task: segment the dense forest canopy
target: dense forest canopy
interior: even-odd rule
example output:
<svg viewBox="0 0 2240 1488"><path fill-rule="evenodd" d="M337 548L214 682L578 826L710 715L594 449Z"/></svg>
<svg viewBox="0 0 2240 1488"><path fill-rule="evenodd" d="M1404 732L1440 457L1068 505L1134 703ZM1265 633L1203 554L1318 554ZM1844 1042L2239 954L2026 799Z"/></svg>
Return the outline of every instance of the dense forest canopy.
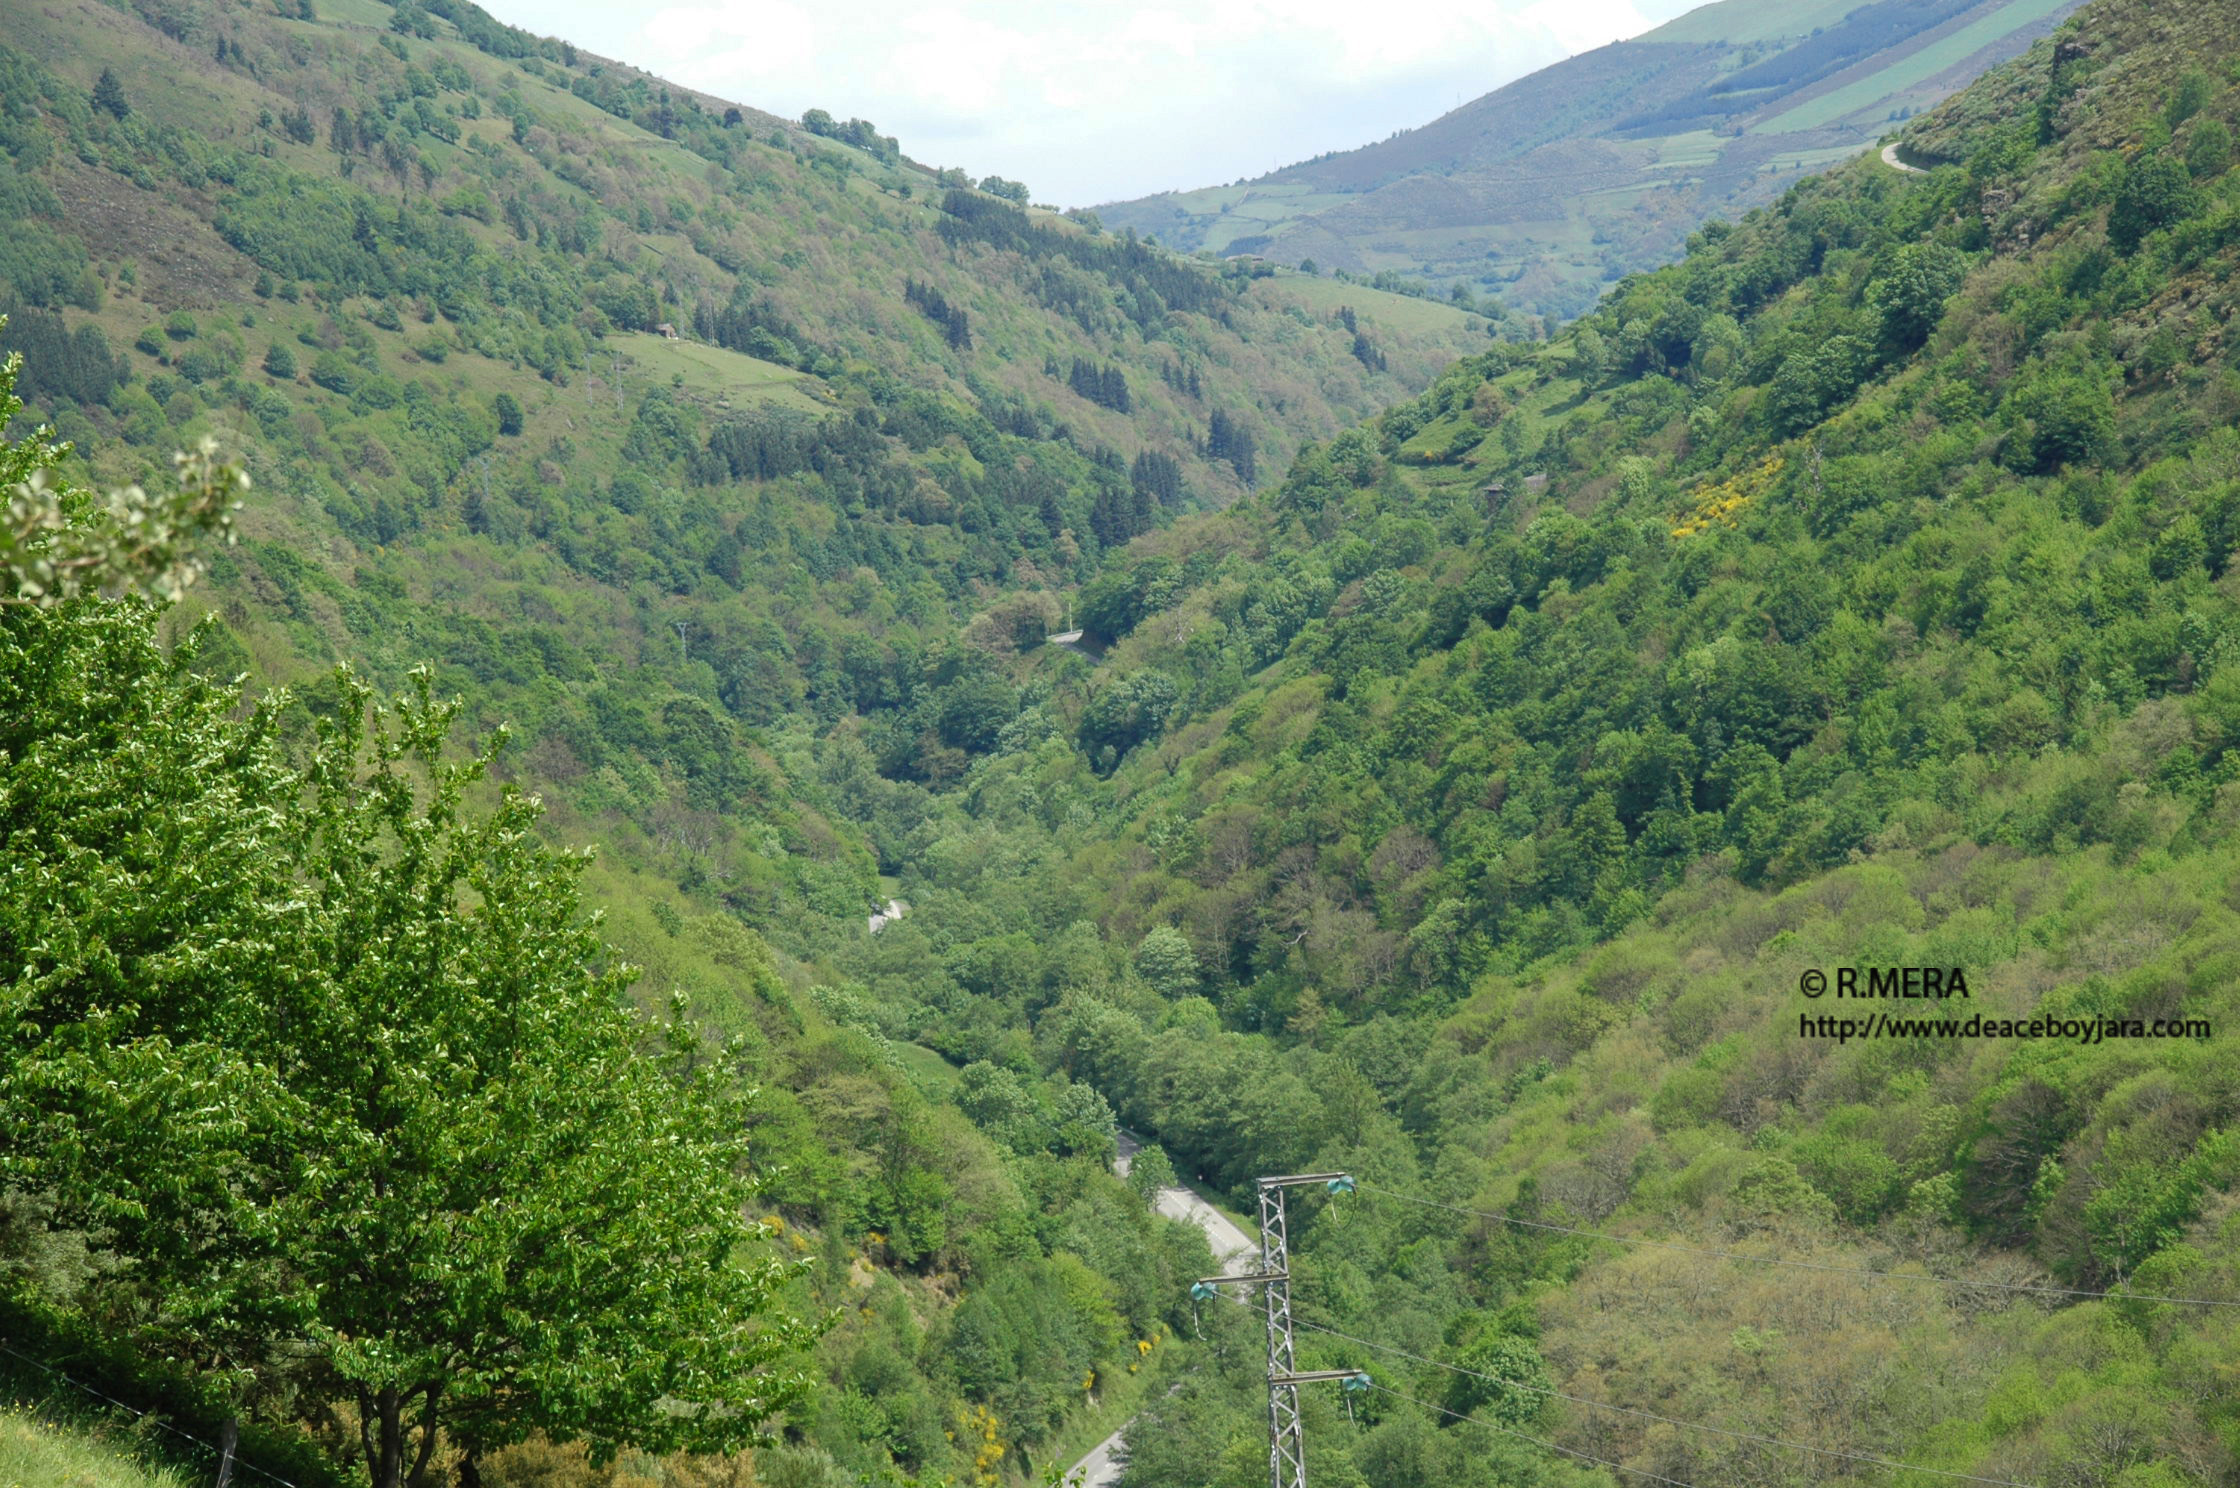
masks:
<svg viewBox="0 0 2240 1488"><path fill-rule="evenodd" d="M164 40L170 89L287 75L296 53L353 57L365 88L289 99L251 150L166 120L163 88L10 50L11 339L74 457L16 429L0 472L24 487L1 608L0 965L9 968L0 1255L8 1336L307 1484L1031 1484L1124 1424L1125 1488L1244 1488L1268 1472L1262 1339L1251 1310L1190 1300L1208 1245L1149 1203L1173 1177L1241 1210L1264 1173L1346 1171L1355 1190L1295 1197L1290 1264L1302 1369L1367 1370L1370 1389L1304 1395L1316 1479L1369 1487L1948 1480L2208 1486L2234 1472L2235 1147L2240 797L2240 375L2228 334L2240 241L2240 18L2106 0L1901 134L1905 172L1866 157L1692 240L1548 344L1510 342L1196 264L917 170L870 127L736 120L658 84L434 5L341 22L197 12ZM218 305L151 299L165 266L87 248L85 171L193 186L240 292ZM246 497L210 454L156 496L93 498L174 442L222 426L256 479ZM1935 969L1936 999L1821 1001L1808 976L1876 984ZM2004 1037L1832 1028L1890 1013L2015 1025ZM1348 427L1339 413L1412 364L1423 392ZM877 282L837 307L801 292L811 266ZM1153 1143L1114 1176L1121 1127ZM132 512L176 524L136 549ZM463 749L505 719L515 748ZM481 182L490 215L442 204Z"/></svg>
<svg viewBox="0 0 2240 1488"><path fill-rule="evenodd" d="M1679 1481L1823 1481L1846 1451L2035 1483L2068 1471L2214 1481L2232 1423L2188 1385L2232 1293L2229 1011L2233 983L2231 682L2235 376L2221 329L2232 310L2234 37L2225 18L2105 4L1906 134L1921 176L1866 160L1696 239L1683 263L1629 281L1555 346L1487 351L1368 426L1311 449L1253 502L1140 539L1081 592L1080 619L1107 644L1098 672L1044 707L1047 732L974 768L969 800L902 877L917 914L862 959L897 1028L960 1059L1026 1056L1094 1084L1189 1171L1241 1196L1256 1173L1333 1169L1448 1209L1338 1200L1308 1228L1295 1273L1313 1366L1385 1367L1417 1405L1380 1397L1317 1422L1370 1483L1495 1482L1516 1471L1449 1417L1471 1358L1561 1394L1478 1399L1465 1413ZM1802 970L1912 965L1966 971L1969 1014L2117 1025L2116 1039L1870 1041L1799 1035ZM1134 1436L1142 1482L1185 1483L1213 1453L1251 1482L1261 1424L1248 1365L1162 1405ZM1806 1308L1794 1277L1565 1238L1568 1227L1830 1266L2043 1286L2002 1306L1982 1292L1830 1281ZM1087 921L1132 965L1117 998L1034 953ZM2165 1310L2043 1299L2136 1288ZM1601 1406L1673 1415L1702 1430L1656 1431Z"/></svg>

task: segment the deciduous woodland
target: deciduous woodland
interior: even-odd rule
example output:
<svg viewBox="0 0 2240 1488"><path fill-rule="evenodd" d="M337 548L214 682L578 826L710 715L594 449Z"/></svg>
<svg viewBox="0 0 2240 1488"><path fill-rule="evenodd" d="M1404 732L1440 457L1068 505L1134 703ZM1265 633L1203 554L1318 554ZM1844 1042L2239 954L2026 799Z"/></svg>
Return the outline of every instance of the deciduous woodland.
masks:
<svg viewBox="0 0 2240 1488"><path fill-rule="evenodd" d="M2240 250L2240 13L2099 0L1892 135L1907 171L1869 151L1688 242L1559 330L1284 268L1179 255L818 110L797 126L500 25L461 0L111 6L65 0L0 36L0 489L0 1382L58 1461L118 1474L105 1435L157 1475L379 1488L820 1488L1048 1484L1116 1429L1122 1488L1249 1488L1269 1473L1261 1317L1189 1294L1215 1258L1158 1200L1180 1180L1242 1216L1265 1173L1346 1172L1351 1191L1295 1190L1289 1232L1300 1369L1366 1371L1367 1389L1302 1387L1314 1481L1363 1488L1964 1482L2210 1488L2240 1473L2240 1059L2240 348L2230 335ZM2138 1027L2136 1037L1833 1036L1816 1018Z"/></svg>

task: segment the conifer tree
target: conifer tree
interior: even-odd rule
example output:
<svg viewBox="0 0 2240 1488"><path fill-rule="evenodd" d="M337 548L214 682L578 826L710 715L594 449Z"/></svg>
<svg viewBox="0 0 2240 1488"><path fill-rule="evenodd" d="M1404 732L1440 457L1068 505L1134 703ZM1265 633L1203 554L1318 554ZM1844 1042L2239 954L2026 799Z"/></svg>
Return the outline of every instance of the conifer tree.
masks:
<svg viewBox="0 0 2240 1488"><path fill-rule="evenodd" d="M122 87L113 70L104 67L92 89L91 102L96 109L109 113L120 121L129 115L130 108Z"/></svg>

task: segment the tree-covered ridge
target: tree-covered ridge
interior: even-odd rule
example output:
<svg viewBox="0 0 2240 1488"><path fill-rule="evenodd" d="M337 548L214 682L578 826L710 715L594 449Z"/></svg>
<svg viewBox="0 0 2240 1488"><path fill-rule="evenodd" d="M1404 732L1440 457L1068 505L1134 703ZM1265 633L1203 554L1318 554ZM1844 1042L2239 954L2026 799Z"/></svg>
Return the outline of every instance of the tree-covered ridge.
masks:
<svg viewBox="0 0 2240 1488"><path fill-rule="evenodd" d="M1427 396L1304 456L1264 502L1147 540L1083 592L1083 623L1117 640L1098 697L1164 679L1183 699L1129 743L1182 729L1160 752L1175 769L1132 808L1177 819L1160 851L1179 915L1206 903L1212 818L1247 801L1283 822L1244 862L1258 875L1286 843L1359 843L1309 901L1376 917L1390 966L1426 988L1517 965L1632 918L1703 853L1729 851L1744 881L1792 881L1905 830L1952 828L2033 850L2143 839L2118 789L2132 783L2179 811L2187 843L2214 834L2211 802L2231 758L2222 700L2231 598L2219 581L2234 544L2226 370L2212 358L2240 211L2226 161L2185 167L2192 140L2224 130L2230 80L2191 103L2174 138L2163 102L2133 98L2157 74L2113 41L2083 96L2101 112L2136 109L2148 138L2120 154L2021 121L1984 139L1972 161L1914 182L1867 163L1701 241L1683 265L1630 282L1550 352L1496 351L1454 368ZM1344 936L1351 964L1307 969L1268 925L1222 935L1213 957L1248 984L1265 972L1359 991L1379 936ZM2147 708L2187 741L2152 782L2132 782L2106 757ZM1421 837L1391 898L1371 860L1395 830ZM2174 169L2182 179L2145 208L2138 185ZM2134 212L2155 225L2127 241Z"/></svg>
<svg viewBox="0 0 2240 1488"><path fill-rule="evenodd" d="M1868 161L1702 236L1684 263L1631 282L1585 328L1470 358L1422 397L1305 452L1271 449L1269 426L1300 407L1283 384L1219 398L1212 357L1139 331L1214 335L1168 273L1195 271L980 195L902 207L789 147L771 159L855 243L925 242L892 262L875 302L713 296L694 340L573 326L583 364L504 363L411 299L258 296L158 316L69 263L35 327L74 387L113 387L77 291L147 330L119 399L165 378L154 414L50 397L99 470L181 428L253 414L258 493L217 617L168 656L142 611L76 600L92 643L0 668L27 699L111 678L103 719L70 716L0 759L135 809L174 784L211 810L157 831L1 794L36 830L2 879L27 944L46 920L91 929L70 961L35 950L44 1023L10 1024L64 1131L140 1056L171 1142L217 1157L158 1231L92 1184L93 1164L0 1191L11 1330L222 1423L217 1370L181 1381L131 1354L167 1328L217 1364L292 1326L294 1259L254 1228L281 1212L375 1238L413 1232L330 1214L238 1144L297 1119L330 1146L352 1134L286 1105L280 1066L320 1086L320 1111L384 1069L437 1070L476 1112L495 1029L479 999L547 971L711 1160L743 1134L761 1200L716 1229L758 1262L815 1256L768 1297L780 1313L829 1320L779 1444L746 1457L657 1456L667 1419L606 1464L507 1375L559 1346L463 1376L451 1470L526 1422L546 1433L478 1455L485 1484L1023 1483L1140 1406L1131 1488L1246 1484L1265 1472L1256 1319L1216 1305L1192 1313L1208 1258L1105 1171L1115 1114L1236 1194L1253 1173L1343 1168L1352 1199L1301 1201L1303 1363L1370 1368L1384 1394L1310 1399L1317 1479L1387 1488L1598 1481L1565 1450L1700 1484L1906 1477L1836 1452L2027 1483L2211 1484L2230 1477L2234 21L2119 0L1924 121L1905 142L1927 176ZM474 724L511 716L525 745L472 790L540 782L550 831L608 849L564 869L522 832L521 803L459 797L426 835L438 763L330 771L361 785L299 788L355 689L308 662L348 654L386 682L434 656ZM1960 966L1975 990L1907 1013L2178 1022L2177 1038L1837 1041L1799 1032L1805 968ZM161 92L8 91L56 212L97 205L79 190L101 130L160 119ZM1354 378L1387 332L1304 285L1192 282ZM401 1063L298 1062L297 1040L253 1025L264 1001L377 1026ZM256 1400L258 1429L307 1420L296 1482L382 1459L308 1394ZM488 843L530 886L486 920L536 957L472 951L480 894L414 895ZM452 41L435 11L303 32L384 72ZM673 987L726 1049L660 1058L652 1024L607 1017L621 959L647 968L631 989L657 1010ZM378 1002L432 964L466 1072ZM293 98L274 114L274 155L347 177ZM310 679L302 707L242 721L240 671ZM1212 515L1177 497L1259 462L1281 483ZM583 1389L643 1403L634 1361L580 1351ZM676 159L675 143L567 157L620 172ZM197 1033L195 996L252 1028L242 1051ZM206 1058L226 1098L191 1105L178 1062ZM308 943L260 957L274 917L315 922ZM526 253L497 223L451 219L481 250ZM1130 435L1138 420L1187 406L1174 446ZM133 915L119 881L153 882L173 917ZM874 937L858 917L875 892L910 905ZM325 853L385 804L372 852ZM561 912L562 886L606 911L595 933Z"/></svg>
<svg viewBox="0 0 2240 1488"><path fill-rule="evenodd" d="M1366 1366L1415 1399L1316 1419L1326 1471L1379 1485L1564 1480L1553 1460L1440 1415L1449 1408L1680 1481L1816 1482L1873 1471L1810 1451L1852 1451L2018 1481L2218 1482L2233 1460L2222 1309L2232 1292L2233 725L2234 376L2226 337L2240 210L2229 154L2240 31L2224 13L2105 3L1917 128L1926 177L1863 161L1696 241L1685 262L1629 282L1557 345L1489 351L1374 423L1307 451L1264 497L1140 539L1082 591L1079 618L1106 649L967 775L966 813L929 816L902 882L915 913L854 960L897 1028L962 1058L1032 1058L1090 1082L1210 1181L1328 1168L1470 1213L1340 1201L1301 1245L1301 1314L1375 1347L1315 1337L1312 1367ZM1849 1041L1799 1030L1798 979L1812 967L1962 966L1971 997L1898 1011L2178 1026L2175 1037ZM1252 1368L1163 1404L1137 1436L1140 1484L1255 1481L1266 1451ZM1852 1269L1827 1280L1520 1229L1499 1216ZM2047 1289L1996 1296L1857 1276L1912 1270ZM1651 1427L1599 1406L1658 1412L1710 1430ZM1452 1365L1588 1401L1475 1383ZM2188 1299L2184 1304L2090 1300L2106 1289Z"/></svg>

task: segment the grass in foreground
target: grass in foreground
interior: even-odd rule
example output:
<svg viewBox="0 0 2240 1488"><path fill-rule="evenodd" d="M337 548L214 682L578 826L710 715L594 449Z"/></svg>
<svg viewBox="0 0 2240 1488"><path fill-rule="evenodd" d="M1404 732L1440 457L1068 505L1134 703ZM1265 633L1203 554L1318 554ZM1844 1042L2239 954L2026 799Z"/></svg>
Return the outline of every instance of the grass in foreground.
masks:
<svg viewBox="0 0 2240 1488"><path fill-rule="evenodd" d="M58 1425L18 1407L0 1408L0 1488L187 1488L188 1479L173 1469L145 1465L108 1434L77 1425Z"/></svg>

